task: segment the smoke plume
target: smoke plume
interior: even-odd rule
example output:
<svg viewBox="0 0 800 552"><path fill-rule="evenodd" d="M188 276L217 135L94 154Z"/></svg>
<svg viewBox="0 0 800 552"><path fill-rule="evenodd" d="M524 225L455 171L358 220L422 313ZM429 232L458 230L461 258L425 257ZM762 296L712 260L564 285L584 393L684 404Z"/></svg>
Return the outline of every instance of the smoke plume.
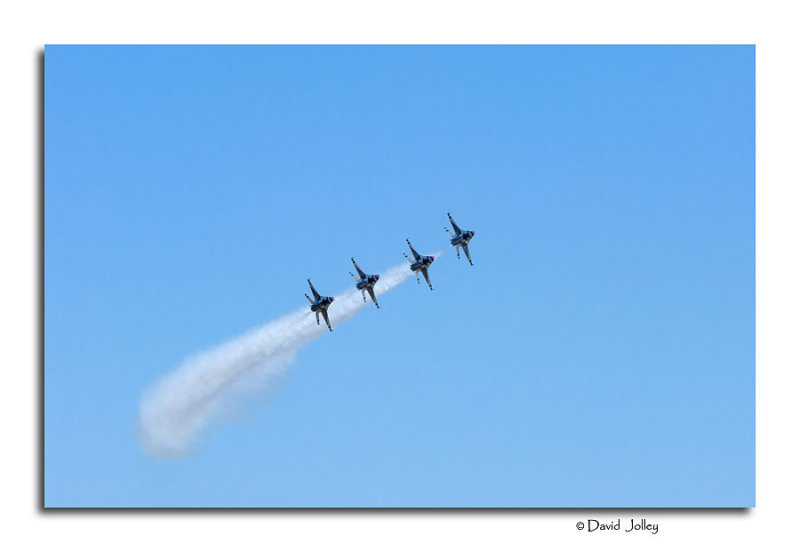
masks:
<svg viewBox="0 0 800 552"><path fill-rule="evenodd" d="M226 401L235 396L237 387L243 387L243 382L259 381L261 388L278 379L293 362L298 350L328 332L323 320L317 325L314 315L306 306L188 359L174 371L163 377L142 398L139 411L139 425L141 441L147 452L155 456L170 457L180 456L188 451L202 432L220 411ZM372 305L371 300L364 304L360 291L352 287L334 296L335 300L328 312L334 329L366 306ZM406 263L384 271L375 287L377 297L385 294L412 275Z"/></svg>

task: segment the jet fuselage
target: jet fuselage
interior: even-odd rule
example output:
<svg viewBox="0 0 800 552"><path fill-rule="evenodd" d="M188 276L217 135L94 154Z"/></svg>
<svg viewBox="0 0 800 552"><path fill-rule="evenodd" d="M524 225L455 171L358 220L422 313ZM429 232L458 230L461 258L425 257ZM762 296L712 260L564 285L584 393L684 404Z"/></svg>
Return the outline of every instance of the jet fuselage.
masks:
<svg viewBox="0 0 800 552"><path fill-rule="evenodd" d="M414 272L421 270L422 268L426 268L431 265L434 260L434 256L419 256L421 257L410 265L410 269Z"/></svg>
<svg viewBox="0 0 800 552"><path fill-rule="evenodd" d="M373 288L379 279L380 276L376 274L377 275L368 275L367 277L363 278L356 283L357 290L364 290L369 288Z"/></svg>
<svg viewBox="0 0 800 552"><path fill-rule="evenodd" d="M317 312L327 308L334 301L334 297L321 296L320 298L316 300L311 304L310 309L313 312Z"/></svg>
<svg viewBox="0 0 800 552"><path fill-rule="evenodd" d="M473 231L467 230L459 233L454 237L450 240L451 246L462 246L467 245L474 235L476 233Z"/></svg>

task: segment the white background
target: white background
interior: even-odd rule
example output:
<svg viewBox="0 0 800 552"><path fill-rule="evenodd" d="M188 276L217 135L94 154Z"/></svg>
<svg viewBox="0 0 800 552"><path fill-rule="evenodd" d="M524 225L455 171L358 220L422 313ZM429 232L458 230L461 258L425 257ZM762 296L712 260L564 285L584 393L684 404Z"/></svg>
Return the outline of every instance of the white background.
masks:
<svg viewBox="0 0 800 552"><path fill-rule="evenodd" d="M648 546L663 549L752 549L774 541L785 550L798 543L798 494L797 411L800 329L798 318L798 212L798 68L798 19L789 2L687 1L569 1L544 3L500 1L379 2L355 1L243 2L166 1L110 2L82 1L5 3L0 13L0 67L3 77L0 86L0 259L0 338L7 360L1 364L0 545L4 550L232 550L488 550L526 550L583 547L617 551ZM37 301L40 285L40 137L39 54L45 43L751 43L757 44L757 507L735 511L588 511L232 512L42 512L40 480L40 313ZM659 524L659 535L577 531L574 524L587 518L612 519L643 516Z"/></svg>

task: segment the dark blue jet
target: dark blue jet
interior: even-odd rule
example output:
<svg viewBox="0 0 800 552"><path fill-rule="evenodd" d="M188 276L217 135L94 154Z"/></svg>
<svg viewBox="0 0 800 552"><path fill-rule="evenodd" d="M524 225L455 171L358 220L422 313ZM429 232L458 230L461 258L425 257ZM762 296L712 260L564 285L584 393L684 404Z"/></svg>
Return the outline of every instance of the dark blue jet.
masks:
<svg viewBox="0 0 800 552"><path fill-rule="evenodd" d="M421 271L430 289L433 290L428 275L428 268L434 260L434 256L421 256L412 246L408 238L407 239L408 245L414 257L414 262L404 253L404 255L411 265L410 268L415 274L419 284L419 273Z"/></svg>
<svg viewBox="0 0 800 552"><path fill-rule="evenodd" d="M380 276L377 274L371 275L366 273L360 268L351 256L351 260L360 278L357 278L351 271L350 274L356 282L357 289L361 291L364 302L366 302L365 290L367 291L378 309L380 308L373 289Z"/></svg>
<svg viewBox="0 0 800 552"><path fill-rule="evenodd" d="M450 241L451 245L456 247L457 254L457 258L460 258L460 248L463 248L470 265L473 265L468 248L468 244L474 235L474 231L460 229L453 219L449 212L448 215L449 219L455 232L455 235L445 228L451 239Z"/></svg>
<svg viewBox="0 0 800 552"><path fill-rule="evenodd" d="M331 325L328 317L327 310L330 305L334 301L333 297L322 296L318 293L308 278L308 283L314 296L314 301L306 294L305 295L311 305L310 310L315 313L318 326L319 324L319 315L321 313L330 331L332 331Z"/></svg>

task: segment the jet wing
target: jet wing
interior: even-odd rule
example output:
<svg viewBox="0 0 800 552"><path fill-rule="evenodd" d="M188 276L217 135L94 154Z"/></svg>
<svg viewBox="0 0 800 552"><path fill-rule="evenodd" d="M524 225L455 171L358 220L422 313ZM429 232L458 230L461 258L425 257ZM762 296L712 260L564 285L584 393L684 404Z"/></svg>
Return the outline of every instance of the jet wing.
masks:
<svg viewBox="0 0 800 552"><path fill-rule="evenodd" d="M328 328L329 328L329 331L332 331L332 329L328 315L327 310L328 309L322 309L321 312Z"/></svg>
<svg viewBox="0 0 800 552"><path fill-rule="evenodd" d="M426 267L422 267L421 271L430 289L433 290L432 286L429 279L428 271Z"/></svg>
<svg viewBox="0 0 800 552"><path fill-rule="evenodd" d="M410 249L416 261L417 260L421 257L420 256L416 250L413 247L408 239L407 238L407 242Z"/></svg>
<svg viewBox="0 0 800 552"><path fill-rule="evenodd" d="M320 295L316 290L310 280L311 279L308 279L308 283L316 301L320 299Z"/></svg>
<svg viewBox="0 0 800 552"><path fill-rule="evenodd" d="M374 291L372 287L368 287L367 290L370 296L378 309L380 307L377 301Z"/></svg>
<svg viewBox="0 0 800 552"><path fill-rule="evenodd" d="M471 265L473 264L471 259L469 251L468 246L465 242L461 247L463 247L464 251L465 254L468 260Z"/></svg>
<svg viewBox="0 0 800 552"><path fill-rule="evenodd" d="M366 278L366 274L363 271L357 264L351 256L351 260L360 277L362 279Z"/></svg>
<svg viewBox="0 0 800 552"><path fill-rule="evenodd" d="M448 217L453 227L453 228L457 235L461 233L461 230L455 222L451 216L449 212L448 214Z"/></svg>

